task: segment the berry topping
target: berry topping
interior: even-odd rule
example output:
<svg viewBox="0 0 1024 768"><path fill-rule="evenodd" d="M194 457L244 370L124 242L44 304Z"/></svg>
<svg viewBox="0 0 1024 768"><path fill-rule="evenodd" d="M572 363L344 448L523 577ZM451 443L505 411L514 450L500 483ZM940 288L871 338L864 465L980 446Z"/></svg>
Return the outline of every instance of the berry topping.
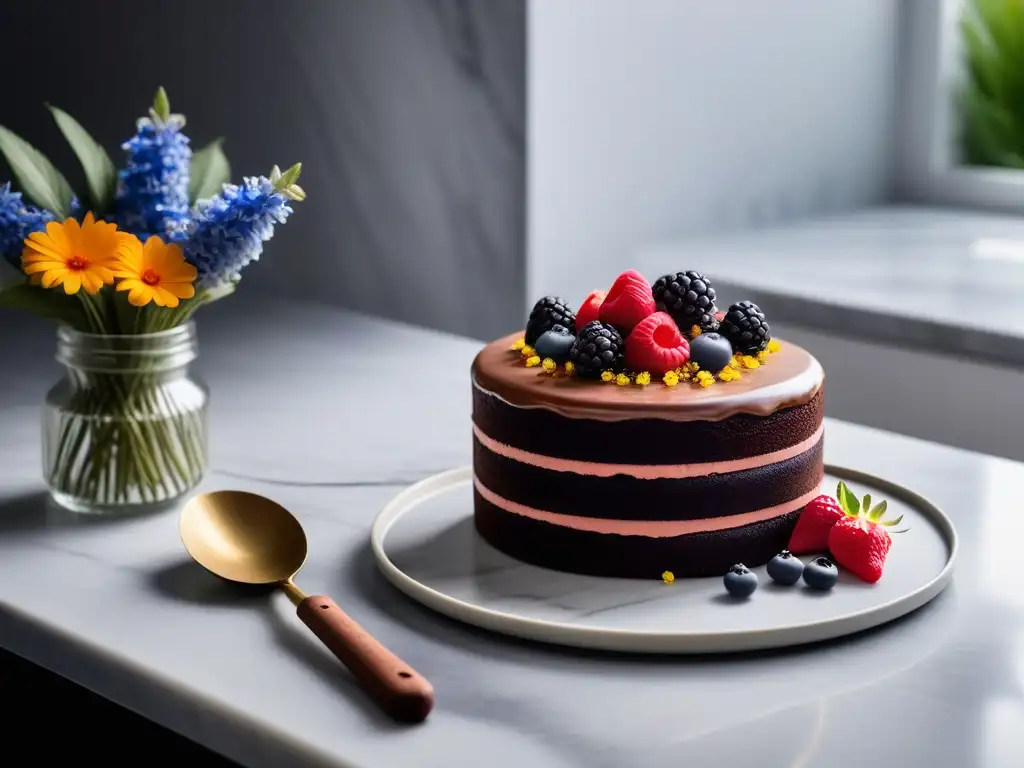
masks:
<svg viewBox="0 0 1024 768"><path fill-rule="evenodd" d="M736 564L730 568L725 575L723 580L725 588L730 595L737 598L747 598L757 589L758 583L758 576L742 564Z"/></svg>
<svg viewBox="0 0 1024 768"><path fill-rule="evenodd" d="M578 332L586 325L599 319L600 310L606 296L605 291L592 291L586 298L576 314L575 327Z"/></svg>
<svg viewBox="0 0 1024 768"><path fill-rule="evenodd" d="M625 363L630 370L649 372L660 376L669 371L680 367L688 361L690 354L688 342L681 334L672 318L663 311L651 315L636 325L626 340L626 350Z"/></svg>
<svg viewBox="0 0 1024 768"><path fill-rule="evenodd" d="M650 285L642 275L634 270L629 270L619 275L601 304L599 315L601 321L615 326L624 334L628 334L635 325L656 311Z"/></svg>
<svg viewBox="0 0 1024 768"><path fill-rule="evenodd" d="M783 550L780 554L776 555L767 565L767 572L770 578L777 583L787 586L795 584L800 578L804 571L804 564L787 550Z"/></svg>
<svg viewBox="0 0 1024 768"><path fill-rule="evenodd" d="M732 359L733 353L732 347L729 341L719 334L714 332L705 332L693 338L689 343L691 360L699 365L701 370L717 372L727 367Z"/></svg>
<svg viewBox="0 0 1024 768"><path fill-rule="evenodd" d="M575 336L565 327L561 325L554 325L551 329L543 333L538 339L535 346L536 354L543 359L549 358L559 365L568 361L570 351L575 341Z"/></svg>
<svg viewBox="0 0 1024 768"><path fill-rule="evenodd" d="M759 352L766 349L771 338L770 329L764 314L757 305L749 301L743 301L738 303L731 305L722 322L719 330L731 343L735 351L744 355L754 355Z"/></svg>
<svg viewBox="0 0 1024 768"><path fill-rule="evenodd" d="M840 483L837 495L844 510L844 516L829 532L828 547L836 562L861 579L869 583L876 583L881 578L887 556L893 542L887 528L896 525L902 520L902 516L891 521L882 520L888 504L884 500L871 508L871 495L867 495L860 502L844 484Z"/></svg>
<svg viewBox="0 0 1024 768"><path fill-rule="evenodd" d="M575 375L586 378L599 378L605 370L620 371L624 366L624 343L621 335L612 325L599 321L593 321L585 326L578 335L571 349L569 359L573 363Z"/></svg>
<svg viewBox="0 0 1024 768"><path fill-rule="evenodd" d="M559 325L570 329L575 327L575 312L561 299L550 295L539 300L534 306L530 314L525 333L525 341L527 345L533 346L541 335L555 325Z"/></svg>
<svg viewBox="0 0 1024 768"><path fill-rule="evenodd" d="M844 517L844 511L837 500L827 495L820 495L806 505L800 515L790 539L788 547L789 552L798 554L823 552L827 550L829 532L836 523Z"/></svg>
<svg viewBox="0 0 1024 768"><path fill-rule="evenodd" d="M809 588L820 590L830 590L838 581L838 568L827 558L822 556L811 560L803 569L802 575L805 583Z"/></svg>
<svg viewBox="0 0 1024 768"><path fill-rule="evenodd" d="M702 331L713 331L718 329L718 321L714 318L717 311L715 304L716 293L706 278L696 271L687 271L663 276L655 282L652 291L658 310L669 313L680 328L688 329L695 325L699 326Z"/></svg>

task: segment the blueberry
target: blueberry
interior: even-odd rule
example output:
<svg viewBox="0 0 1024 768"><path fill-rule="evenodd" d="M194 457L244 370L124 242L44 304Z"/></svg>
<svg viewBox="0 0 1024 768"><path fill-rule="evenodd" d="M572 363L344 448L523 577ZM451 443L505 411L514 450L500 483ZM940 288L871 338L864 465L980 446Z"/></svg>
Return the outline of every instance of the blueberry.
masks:
<svg viewBox="0 0 1024 768"><path fill-rule="evenodd" d="M750 596L757 589L758 583L757 575L742 564L736 564L730 568L724 577L724 585L729 594L738 598L745 598Z"/></svg>
<svg viewBox="0 0 1024 768"><path fill-rule="evenodd" d="M837 568L827 557L817 557L808 563L803 570L803 579L807 586L819 590L830 590L837 582L839 573Z"/></svg>
<svg viewBox="0 0 1024 768"><path fill-rule="evenodd" d="M535 345L536 354L542 358L550 358L560 365L568 359L570 350L575 342L575 337L566 327L559 325L555 325L539 337Z"/></svg>
<svg viewBox="0 0 1024 768"><path fill-rule="evenodd" d="M698 364L702 370L717 372L726 367L730 362L733 356L733 350L730 342L718 333L708 332L696 336L690 343L690 359Z"/></svg>
<svg viewBox="0 0 1024 768"><path fill-rule="evenodd" d="M804 565L801 560L794 556L787 550L783 550L780 554L775 556L767 565L767 572L771 579L777 583L788 586L795 584L800 578L804 571Z"/></svg>

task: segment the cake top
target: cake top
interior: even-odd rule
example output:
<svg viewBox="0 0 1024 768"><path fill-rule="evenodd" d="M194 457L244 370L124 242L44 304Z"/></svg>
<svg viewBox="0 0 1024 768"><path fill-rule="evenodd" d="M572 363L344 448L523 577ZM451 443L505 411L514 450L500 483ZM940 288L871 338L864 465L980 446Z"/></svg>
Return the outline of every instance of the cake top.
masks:
<svg viewBox="0 0 1024 768"><path fill-rule="evenodd" d="M608 291L593 291L575 312L559 297L547 296L535 303L524 332L496 341L481 352L472 366L476 385L519 407L543 407L572 417L611 420L652 417L677 420L720 420L739 413L767 415L779 409L811 401L822 385L823 372L817 361L802 348L773 340L765 314L754 302L734 302L724 313L718 309L716 292L707 278L694 270L664 275L651 286L641 274L630 269L619 276Z"/></svg>
<svg viewBox="0 0 1024 768"><path fill-rule="evenodd" d="M742 413L766 416L780 409L809 402L817 393L823 383L823 370L815 358L799 346L781 341L777 352L770 354L767 361L756 368L737 371L739 378L707 387L682 379L673 387L655 379L650 385L636 385L634 373L626 385L618 385L615 380L586 379L564 374L564 370L546 371L539 366L525 366L520 350L513 348L523 333L515 333L489 344L478 354L472 368L475 385L515 406L544 408L568 417L610 421L641 418L654 418L683 421L720 420Z"/></svg>

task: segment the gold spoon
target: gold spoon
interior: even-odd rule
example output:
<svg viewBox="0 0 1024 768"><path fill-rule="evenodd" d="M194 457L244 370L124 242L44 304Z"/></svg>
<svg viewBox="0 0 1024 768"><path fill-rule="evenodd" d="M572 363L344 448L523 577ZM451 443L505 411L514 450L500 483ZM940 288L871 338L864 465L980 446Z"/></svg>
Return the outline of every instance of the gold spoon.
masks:
<svg viewBox="0 0 1024 768"><path fill-rule="evenodd" d="M338 607L331 598L323 595L306 596L292 581L307 557L307 540L299 521L283 507L271 500L255 494L237 491L219 491L195 496L183 508L180 519L180 534L185 547L192 558L213 574L233 582L280 586L297 607L297 615L351 672L389 715L400 721L419 722L425 719L433 706L434 692L430 683L382 645Z"/></svg>

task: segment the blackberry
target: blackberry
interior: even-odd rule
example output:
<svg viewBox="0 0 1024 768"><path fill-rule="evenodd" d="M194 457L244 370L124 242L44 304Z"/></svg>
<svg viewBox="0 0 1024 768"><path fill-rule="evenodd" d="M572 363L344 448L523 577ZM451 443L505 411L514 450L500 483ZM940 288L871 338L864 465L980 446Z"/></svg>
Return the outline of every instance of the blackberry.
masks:
<svg viewBox="0 0 1024 768"><path fill-rule="evenodd" d="M564 300L553 296L548 296L539 300L534 306L530 314L525 333L525 341L529 346L534 346L541 335L556 325L560 325L570 329L574 327L575 321L575 313Z"/></svg>
<svg viewBox="0 0 1024 768"><path fill-rule="evenodd" d="M718 331L719 324L715 317L717 310L715 303L716 293L708 280L698 272L692 270L663 276L656 281L652 290L658 310L669 314L683 333L688 333L692 326L697 325L705 332Z"/></svg>
<svg viewBox="0 0 1024 768"><path fill-rule="evenodd" d="M612 325L597 321L591 321L581 330L570 352L569 359L573 364L576 375L586 378L599 378L603 370L621 371L624 367L624 342L621 335Z"/></svg>
<svg viewBox="0 0 1024 768"><path fill-rule="evenodd" d="M769 325L766 321L765 315L757 305L749 301L743 301L730 306L721 323L719 332L730 341L734 350L741 354L752 355L766 348L771 338Z"/></svg>

